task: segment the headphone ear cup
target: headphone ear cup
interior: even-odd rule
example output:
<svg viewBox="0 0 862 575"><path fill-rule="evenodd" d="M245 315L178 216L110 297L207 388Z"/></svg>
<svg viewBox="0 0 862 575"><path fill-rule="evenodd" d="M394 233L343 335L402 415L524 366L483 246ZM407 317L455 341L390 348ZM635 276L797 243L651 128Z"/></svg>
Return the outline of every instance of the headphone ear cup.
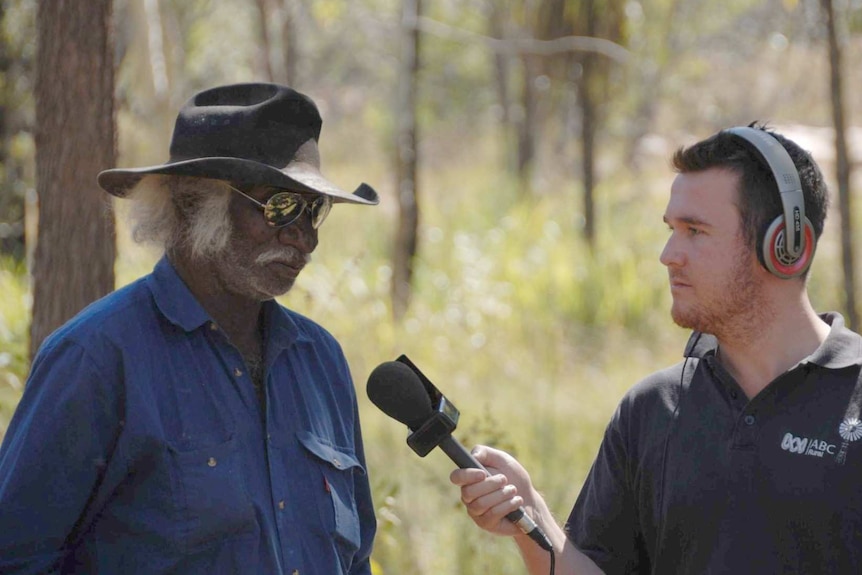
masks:
<svg viewBox="0 0 862 575"><path fill-rule="evenodd" d="M810 265L813 257L815 246L814 231L811 223L806 217L804 223L804 242L802 254L794 258L786 251L785 221L783 216L779 216L772 222L764 235L762 247L762 262L768 271L780 278L785 279L796 277L804 273Z"/></svg>

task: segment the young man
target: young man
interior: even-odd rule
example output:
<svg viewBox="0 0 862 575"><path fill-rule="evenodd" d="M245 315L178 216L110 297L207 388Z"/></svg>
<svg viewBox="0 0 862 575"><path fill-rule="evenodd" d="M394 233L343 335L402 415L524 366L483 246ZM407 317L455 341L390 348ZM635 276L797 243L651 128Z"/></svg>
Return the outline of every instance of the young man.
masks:
<svg viewBox="0 0 862 575"><path fill-rule="evenodd" d="M120 573L368 575L375 523L351 375L339 345L325 329L272 300L290 289L318 243L318 230L333 203L378 204L377 194L365 184L347 194L321 176L317 144L322 122L313 101L289 88L268 83L221 86L197 94L182 107L175 124L169 163L145 168L109 170L98 175L102 188L133 203L136 239L159 241L166 253L151 274L91 305L47 339L34 361L25 392L0 450L0 573Z"/></svg>
<svg viewBox="0 0 862 575"><path fill-rule="evenodd" d="M492 473L458 469L451 474L469 514L478 525L497 534L513 535L532 574L548 574L549 556L503 517L521 504L547 533L558 557L556 575L580 573L752 573L862 573L862 427L860 423L862 338L847 329L837 313L816 314L807 295L806 276L827 211L827 191L819 170L811 157L788 139L759 127L728 129L675 154L673 163L677 173L664 216L671 233L660 259L668 270L673 303L671 314L677 325L694 330L681 363L647 377L627 393L609 423L598 454L564 529L559 527L521 465L504 452L480 446L473 453Z"/></svg>

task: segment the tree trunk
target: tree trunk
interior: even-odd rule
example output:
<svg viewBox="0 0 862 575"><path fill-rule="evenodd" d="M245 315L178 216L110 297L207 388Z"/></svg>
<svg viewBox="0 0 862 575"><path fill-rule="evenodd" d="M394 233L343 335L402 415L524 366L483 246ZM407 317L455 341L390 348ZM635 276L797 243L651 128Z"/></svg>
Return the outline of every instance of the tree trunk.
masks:
<svg viewBox="0 0 862 575"><path fill-rule="evenodd" d="M504 171L514 175L515 158L517 158L517 150L515 149L513 136L516 132L511 113L512 99L510 95L510 82L512 63L512 58L510 54L496 49L493 54L493 58L495 85L500 113L500 123L502 127L502 161ZM508 36L506 25L508 14L504 11L505 5L499 2L490 2L488 6L488 28L490 37L506 40Z"/></svg>
<svg viewBox="0 0 862 575"><path fill-rule="evenodd" d="M595 244L595 218L594 199L595 177L595 140L599 109L594 96L593 85L596 81L595 77L595 55L588 52L581 57L582 73L579 85L579 91L582 115L581 133L582 173L583 183L584 235L588 245L592 250ZM587 36L594 37L596 30L596 16L594 6L594 0L586 0L584 6Z"/></svg>
<svg viewBox="0 0 862 575"><path fill-rule="evenodd" d="M299 17L299 6L297 6L297 0L285 0L283 4L281 27L283 62L285 81L288 85L299 85L298 70L298 66L300 55L299 47L300 43L299 36L301 26L298 21Z"/></svg>
<svg viewBox="0 0 862 575"><path fill-rule="evenodd" d="M532 54L523 54L521 58L523 65L522 89L521 98L522 113L518 120L518 150L516 167L522 195L531 192L532 171L536 153L535 146L538 139L537 133L538 129L537 114L538 105L535 84L535 80L538 75L540 57Z"/></svg>
<svg viewBox="0 0 862 575"><path fill-rule="evenodd" d="M114 285L113 267L115 254L113 217L107 195L97 187L97 172L115 165L114 71L111 26L111 0L91 0L85 3L68 0L43 0L38 7L37 77L35 87L36 109L36 159L39 224L33 271L33 314L30 336L31 357L47 335L91 302L111 291Z"/></svg>
<svg viewBox="0 0 862 575"><path fill-rule="evenodd" d="M161 12L159 0L144 0L144 8L146 21L148 53L153 85L153 91L157 102L162 103L168 101L170 89L167 70L167 59L165 49Z"/></svg>
<svg viewBox="0 0 862 575"><path fill-rule="evenodd" d="M261 40L258 53L260 61L260 65L264 79L269 82L274 82L275 80L271 61L272 49L269 30L269 23L271 16L271 12L268 0L256 0L258 20L258 24L261 36Z"/></svg>
<svg viewBox="0 0 862 575"><path fill-rule="evenodd" d="M673 49L678 43L677 37L686 30L680 23L679 13L682 0L672 0L661 19L662 24L656 37L657 47L651 59L645 50L646 57L649 61L635 66L636 85L635 94L637 101L624 146L624 165L638 173L642 168L638 150L641 142L652 130L665 81L680 55L680 51Z"/></svg>
<svg viewBox="0 0 862 575"><path fill-rule="evenodd" d="M416 107L417 95L417 78L419 66L420 34L417 24L421 11L421 0L404 0L402 20L402 55L398 109L398 122L396 138L396 172L399 209L399 219L394 246L392 287L392 298L393 314L396 320L401 319L408 309L412 290L413 265L417 251L419 212L417 200L418 194L417 178L418 164Z"/></svg>
<svg viewBox="0 0 862 575"><path fill-rule="evenodd" d="M592 55L586 55L583 60L583 75L579 84L582 117L581 122L581 143L583 194L584 226L584 236L588 245L592 249L595 243L595 218L594 199L595 177L595 135L596 111L589 86L592 75Z"/></svg>
<svg viewBox="0 0 862 575"><path fill-rule="evenodd" d="M846 139L846 127L844 109L842 77L842 52L836 29L834 8L831 0L822 0L822 6L826 16L828 33L830 72L831 81L830 85L833 121L835 130L836 172L839 195L839 205L841 216L841 229L842 263L844 275L845 313L848 325L858 330L857 308L855 294L855 277L854 270L852 210L850 188L850 165Z"/></svg>

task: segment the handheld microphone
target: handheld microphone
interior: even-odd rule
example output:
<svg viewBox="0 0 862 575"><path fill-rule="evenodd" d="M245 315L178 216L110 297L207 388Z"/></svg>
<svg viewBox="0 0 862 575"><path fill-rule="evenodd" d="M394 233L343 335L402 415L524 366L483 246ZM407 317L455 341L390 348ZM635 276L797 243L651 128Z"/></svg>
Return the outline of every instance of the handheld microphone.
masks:
<svg viewBox="0 0 862 575"><path fill-rule="evenodd" d="M419 370L406 356L402 355L395 361L382 363L370 373L367 385L367 396L379 409L392 418L405 424L413 432L407 439L408 445L422 458L435 447L440 447L459 468L476 468L488 472L451 434L457 425L460 413ZM520 508L507 514L507 518L545 550L553 552L553 547L544 531Z"/></svg>

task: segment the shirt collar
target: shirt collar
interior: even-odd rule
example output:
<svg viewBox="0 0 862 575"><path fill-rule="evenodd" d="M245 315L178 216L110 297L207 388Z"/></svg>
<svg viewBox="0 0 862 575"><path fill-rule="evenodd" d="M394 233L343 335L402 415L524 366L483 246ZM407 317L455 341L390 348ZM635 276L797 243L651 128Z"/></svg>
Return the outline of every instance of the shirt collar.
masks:
<svg viewBox="0 0 862 575"><path fill-rule="evenodd" d="M203 308L186 285L165 255L157 263L152 273L147 280L157 306L166 319L188 332L195 330L205 323L212 321L210 316Z"/></svg>
<svg viewBox="0 0 862 575"><path fill-rule="evenodd" d="M802 360L800 364L810 363L822 367L832 369L839 369L862 364L862 336L846 328L843 316L836 312L827 312L819 316L832 327L825 341L809 356ZM718 344L717 340L714 336L700 332L692 332L685 349L684 357L702 358L709 354L714 354Z"/></svg>
<svg viewBox="0 0 862 575"><path fill-rule="evenodd" d="M293 316L294 314L272 299L263 303L264 323L266 330L266 337L270 352L276 352L287 348L296 342L311 341L309 334L304 330L300 329L299 325Z"/></svg>
<svg viewBox="0 0 862 575"><path fill-rule="evenodd" d="M211 317L200 304L181 278L167 257L161 257L147 281L157 306L165 318L187 332L191 332L212 321ZM297 341L305 341L311 339L299 326L290 312L273 300L263 302L264 321L269 346L274 350L285 349Z"/></svg>
<svg viewBox="0 0 862 575"><path fill-rule="evenodd" d="M862 336L846 328L843 316L835 311L821 314L822 319L832 327L825 341L808 357L800 363L811 363L825 368L838 369L862 364Z"/></svg>

